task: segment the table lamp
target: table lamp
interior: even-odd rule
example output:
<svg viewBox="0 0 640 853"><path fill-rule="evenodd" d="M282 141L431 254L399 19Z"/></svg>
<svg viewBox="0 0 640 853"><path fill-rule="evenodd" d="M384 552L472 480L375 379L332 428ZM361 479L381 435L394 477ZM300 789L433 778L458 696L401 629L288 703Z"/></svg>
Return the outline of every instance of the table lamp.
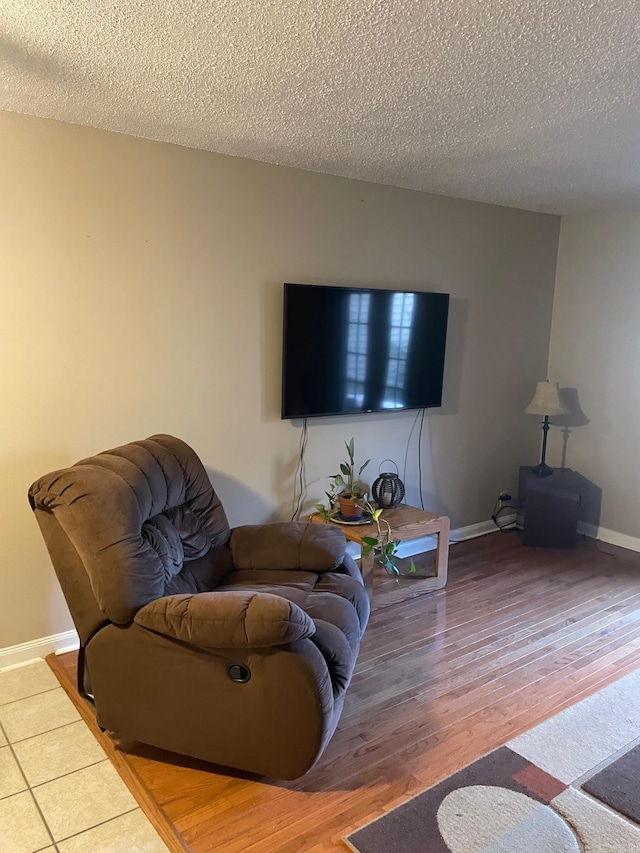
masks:
<svg viewBox="0 0 640 853"><path fill-rule="evenodd" d="M525 410L527 414L543 416L542 426L543 436L541 459L540 463L532 469L532 474L542 477L553 475L553 469L546 464L545 459L546 455L547 435L550 426L549 417L568 414L568 409L560 399L558 383L547 380L537 383L535 394L531 402Z"/></svg>

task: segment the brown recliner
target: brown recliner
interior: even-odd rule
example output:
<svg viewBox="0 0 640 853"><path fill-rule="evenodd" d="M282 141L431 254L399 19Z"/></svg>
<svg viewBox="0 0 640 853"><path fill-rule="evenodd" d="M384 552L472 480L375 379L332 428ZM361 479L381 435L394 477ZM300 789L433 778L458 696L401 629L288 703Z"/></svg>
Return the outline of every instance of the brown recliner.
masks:
<svg viewBox="0 0 640 853"><path fill-rule="evenodd" d="M229 528L225 512L196 453L177 437L156 435L97 455L40 478L29 490L30 499L80 638L79 688L94 700L98 723L121 739L134 740L220 764L276 778L291 779L306 773L319 758L337 725L370 608L357 566L345 552L345 537L337 527L296 522Z"/></svg>

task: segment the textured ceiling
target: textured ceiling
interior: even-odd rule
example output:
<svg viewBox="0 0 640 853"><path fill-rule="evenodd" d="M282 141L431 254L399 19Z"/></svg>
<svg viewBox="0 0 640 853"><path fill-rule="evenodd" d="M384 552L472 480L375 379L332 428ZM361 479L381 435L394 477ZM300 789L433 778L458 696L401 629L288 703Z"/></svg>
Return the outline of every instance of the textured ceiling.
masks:
<svg viewBox="0 0 640 853"><path fill-rule="evenodd" d="M557 213L623 208L640 205L640 2L633 0L262 0L4 0L0 8L0 109L63 120L243 157L464 198Z"/></svg>

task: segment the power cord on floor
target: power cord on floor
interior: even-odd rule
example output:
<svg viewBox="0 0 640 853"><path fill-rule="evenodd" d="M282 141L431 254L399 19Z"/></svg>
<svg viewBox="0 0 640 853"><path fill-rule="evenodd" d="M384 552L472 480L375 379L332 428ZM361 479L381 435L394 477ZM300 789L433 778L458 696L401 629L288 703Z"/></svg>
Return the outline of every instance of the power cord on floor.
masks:
<svg viewBox="0 0 640 853"><path fill-rule="evenodd" d="M516 508L513 504L508 502L512 500L512 496L508 493L502 492L499 496L494 506L494 510L491 517L500 531L507 532L516 529L517 525L517 520L513 518Z"/></svg>

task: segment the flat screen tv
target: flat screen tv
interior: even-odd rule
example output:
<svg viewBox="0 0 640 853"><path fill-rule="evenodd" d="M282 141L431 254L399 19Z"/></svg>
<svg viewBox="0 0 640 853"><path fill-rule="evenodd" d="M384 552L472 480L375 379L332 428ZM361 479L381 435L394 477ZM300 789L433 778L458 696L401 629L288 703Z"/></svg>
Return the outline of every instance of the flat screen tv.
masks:
<svg viewBox="0 0 640 853"><path fill-rule="evenodd" d="M284 307L282 419L435 407L441 405L449 299L449 294L312 285L285 283L284 288Z"/></svg>

